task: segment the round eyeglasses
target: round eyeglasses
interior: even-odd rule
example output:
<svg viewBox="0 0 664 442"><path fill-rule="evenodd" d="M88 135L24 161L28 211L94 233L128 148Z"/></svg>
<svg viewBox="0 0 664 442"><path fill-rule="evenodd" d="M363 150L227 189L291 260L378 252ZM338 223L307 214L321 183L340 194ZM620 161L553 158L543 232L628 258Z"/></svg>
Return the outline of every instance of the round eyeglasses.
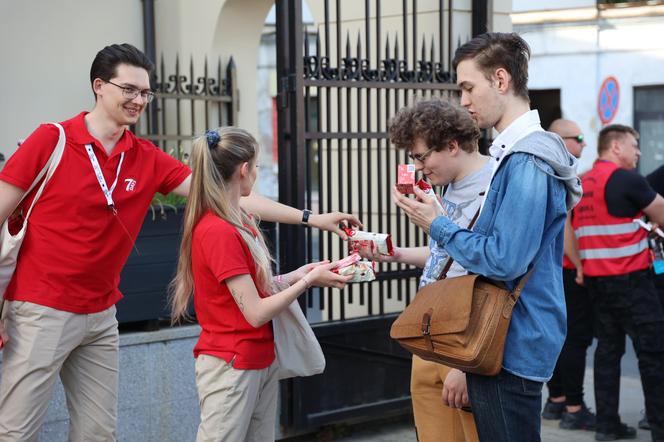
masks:
<svg viewBox="0 0 664 442"><path fill-rule="evenodd" d="M423 164L427 157L431 155L436 149L435 147L431 148L424 152L420 154L414 154L411 152L408 153L408 157L412 159L414 161L418 161Z"/></svg>

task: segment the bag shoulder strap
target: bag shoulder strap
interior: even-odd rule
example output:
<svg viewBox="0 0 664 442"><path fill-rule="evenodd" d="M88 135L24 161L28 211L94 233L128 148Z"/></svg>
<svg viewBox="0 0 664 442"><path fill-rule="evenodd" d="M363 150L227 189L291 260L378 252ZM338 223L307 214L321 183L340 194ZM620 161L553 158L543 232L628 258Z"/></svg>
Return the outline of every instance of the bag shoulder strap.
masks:
<svg viewBox="0 0 664 442"><path fill-rule="evenodd" d="M41 185L38 190L23 221L27 221L35 204L41 195L44 189L46 184L50 179L58 166L63 154L66 142L66 138L64 129L59 123L51 123L59 129L59 136L58 141L49 159L43 168L37 176L28 190L24 195L22 199L26 197L43 178L44 178Z"/></svg>
<svg viewBox="0 0 664 442"><path fill-rule="evenodd" d="M454 261L452 257L450 257L447 262L443 270L439 276L438 280L440 280L445 279ZM477 220L479 216L481 211L481 207L480 206L470 222L467 227L468 230L472 229L473 226Z"/></svg>

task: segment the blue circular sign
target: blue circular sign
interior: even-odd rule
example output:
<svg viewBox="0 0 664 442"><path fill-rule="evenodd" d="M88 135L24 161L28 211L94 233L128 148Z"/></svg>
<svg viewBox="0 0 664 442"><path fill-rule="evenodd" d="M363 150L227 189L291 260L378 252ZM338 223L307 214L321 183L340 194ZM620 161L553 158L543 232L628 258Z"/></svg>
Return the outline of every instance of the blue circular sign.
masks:
<svg viewBox="0 0 664 442"><path fill-rule="evenodd" d="M599 90L598 105L598 112L600 119L603 124L607 124L611 122L615 116L617 112L619 104L619 84L615 77L607 77L603 82Z"/></svg>

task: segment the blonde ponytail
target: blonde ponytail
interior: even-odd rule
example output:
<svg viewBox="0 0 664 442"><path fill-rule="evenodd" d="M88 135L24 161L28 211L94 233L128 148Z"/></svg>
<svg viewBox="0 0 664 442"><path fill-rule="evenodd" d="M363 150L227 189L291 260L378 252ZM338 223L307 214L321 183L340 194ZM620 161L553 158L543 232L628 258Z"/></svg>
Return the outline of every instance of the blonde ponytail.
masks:
<svg viewBox="0 0 664 442"><path fill-rule="evenodd" d="M224 127L207 133L213 136L202 136L194 140L190 161L192 176L187 206L184 215L182 240L176 275L169 285L169 303L171 307L171 319L174 324L187 316L187 308L194 292L194 286L191 256L193 230L202 217L208 210L236 227L247 245L256 264L258 289L272 292L272 276L271 267L273 260L255 220L242 210L236 209L229 201L226 191L226 184L238 166L245 162L257 161L258 143L247 131L234 127ZM252 230L257 232L257 237L253 235Z"/></svg>

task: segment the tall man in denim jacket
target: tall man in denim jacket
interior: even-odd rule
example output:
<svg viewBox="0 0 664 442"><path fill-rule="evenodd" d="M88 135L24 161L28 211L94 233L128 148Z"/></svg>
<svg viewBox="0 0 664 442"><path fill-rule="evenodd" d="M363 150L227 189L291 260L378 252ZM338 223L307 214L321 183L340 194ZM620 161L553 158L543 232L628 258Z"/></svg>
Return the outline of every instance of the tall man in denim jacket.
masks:
<svg viewBox="0 0 664 442"><path fill-rule="evenodd" d="M540 441L541 387L551 376L565 337L566 319L561 266L563 251L563 229L567 213L581 197L580 183L576 173L576 160L568 152L559 136L542 130L537 110L530 110L527 88L527 75L530 50L526 42L516 34L488 33L476 37L456 50L454 62L462 103L482 128L495 128L499 133L490 150L495 165L494 172L479 219L472 231L458 227L416 190L417 200L409 199L394 190L393 197L414 223L424 229L461 265L470 272L503 282L512 289L533 266L533 272L514 309L504 351L503 369L496 377L467 374L468 388L480 440L507 441Z"/></svg>

